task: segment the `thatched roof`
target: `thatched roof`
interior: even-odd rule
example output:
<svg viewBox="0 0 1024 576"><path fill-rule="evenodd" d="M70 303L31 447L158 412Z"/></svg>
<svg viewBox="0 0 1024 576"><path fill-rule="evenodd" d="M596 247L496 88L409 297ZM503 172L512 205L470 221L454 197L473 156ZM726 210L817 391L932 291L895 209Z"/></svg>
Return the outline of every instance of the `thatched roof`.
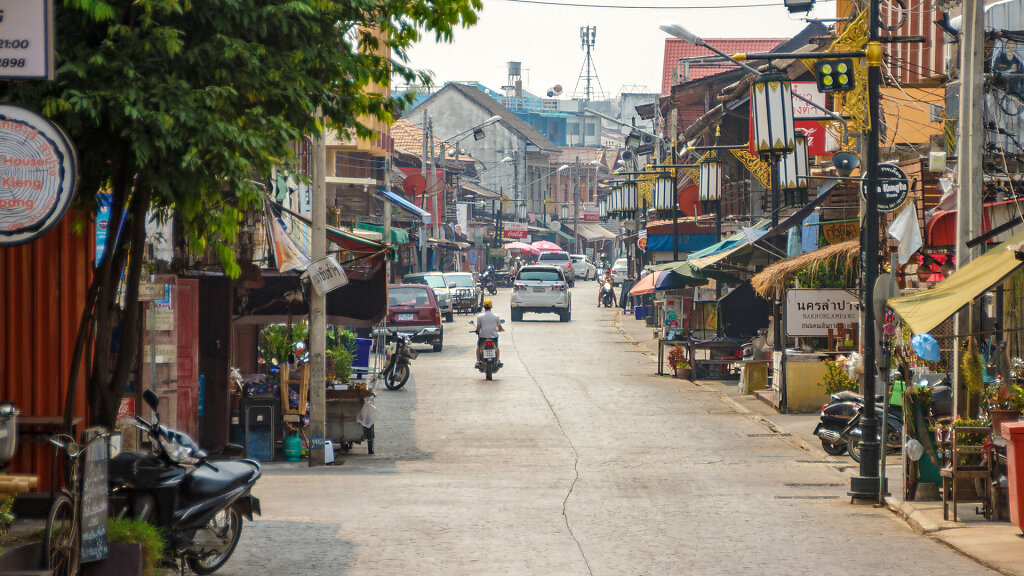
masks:
<svg viewBox="0 0 1024 576"><path fill-rule="evenodd" d="M833 261L847 265L854 264L859 258L859 240L853 240L829 246L814 251L780 261L769 266L751 279L751 284L756 293L765 298L772 298L776 291L785 287L795 274L810 266L818 265Z"/></svg>

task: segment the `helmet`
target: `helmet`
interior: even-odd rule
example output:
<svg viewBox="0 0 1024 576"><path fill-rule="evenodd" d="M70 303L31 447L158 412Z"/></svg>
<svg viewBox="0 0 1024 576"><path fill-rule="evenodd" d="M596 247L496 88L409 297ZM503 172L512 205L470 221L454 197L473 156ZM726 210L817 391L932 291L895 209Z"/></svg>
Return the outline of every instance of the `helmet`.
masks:
<svg viewBox="0 0 1024 576"><path fill-rule="evenodd" d="M491 299L488 298L483 300L483 307L488 309L492 307L492 303Z"/></svg>
<svg viewBox="0 0 1024 576"><path fill-rule="evenodd" d="M493 271L494 269L493 265L489 265L487 268L488 271Z"/></svg>

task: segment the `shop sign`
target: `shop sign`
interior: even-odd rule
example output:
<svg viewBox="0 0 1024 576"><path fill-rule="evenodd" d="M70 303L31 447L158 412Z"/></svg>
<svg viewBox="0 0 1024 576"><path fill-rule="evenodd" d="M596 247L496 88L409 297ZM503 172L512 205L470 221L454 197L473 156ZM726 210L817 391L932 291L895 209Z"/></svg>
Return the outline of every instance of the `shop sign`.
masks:
<svg viewBox="0 0 1024 576"><path fill-rule="evenodd" d="M135 414L135 397L127 396L121 398L119 405L117 419L118 420L126 418L134 418Z"/></svg>
<svg viewBox="0 0 1024 576"><path fill-rule="evenodd" d="M839 223L830 223L822 224L822 233L829 245L833 245L848 241L857 239L859 236L859 226L857 222L841 222Z"/></svg>
<svg viewBox="0 0 1024 576"><path fill-rule="evenodd" d="M53 80L53 20L52 3L48 0L0 0L0 79L38 79Z"/></svg>
<svg viewBox="0 0 1024 576"><path fill-rule="evenodd" d="M503 257L507 256L507 250L500 248L492 248L488 250L491 257Z"/></svg>
<svg viewBox="0 0 1024 576"><path fill-rule="evenodd" d="M583 221L588 222L596 222L600 220L600 215L599 211L597 207L587 206L583 208Z"/></svg>
<svg viewBox="0 0 1024 576"><path fill-rule="evenodd" d="M505 222L503 225L503 234L506 239L522 239L527 237L528 225L524 223L514 222Z"/></svg>
<svg viewBox="0 0 1024 576"><path fill-rule="evenodd" d="M642 251L646 251L648 238L646 229L638 232L637 247Z"/></svg>
<svg viewBox="0 0 1024 576"><path fill-rule="evenodd" d="M878 176L880 180L877 187L877 209L881 212L891 212L900 207L906 200L909 194L909 181L904 171L892 164L880 164ZM866 186L861 184L861 196L867 201Z"/></svg>
<svg viewBox="0 0 1024 576"><path fill-rule="evenodd" d="M155 348L155 364L174 364L176 361L176 356L177 348L176 344L157 344ZM152 345L146 345L143 352L145 360L148 362L152 357Z"/></svg>
<svg viewBox="0 0 1024 576"><path fill-rule="evenodd" d="M165 299L168 286L167 284L159 283L140 283L139 286L138 300L141 302L150 301L156 301L158 302Z"/></svg>
<svg viewBox="0 0 1024 576"><path fill-rule="evenodd" d="M838 323L849 325L859 322L860 301L855 291L841 289L791 289L786 292L786 306L785 325L787 336L827 336L829 328L834 329Z"/></svg>
<svg viewBox="0 0 1024 576"><path fill-rule="evenodd" d="M170 331L174 330L175 316L175 311L167 308L156 308L145 314L145 330Z"/></svg>
<svg viewBox="0 0 1024 576"><path fill-rule="evenodd" d="M61 220L70 205L75 189L77 162L73 147L61 129L48 120L25 108L6 104L0 106L0 189L4 190L0 198L0 246L23 244L43 235ZM0 28L6 23L0 20Z"/></svg>
<svg viewBox="0 0 1024 576"><path fill-rule="evenodd" d="M99 267L106 248L111 212L111 206L113 199L113 195L109 193L97 193L97 212L95 226L96 242L95 251L95 265Z"/></svg>
<svg viewBox="0 0 1024 576"><path fill-rule="evenodd" d="M322 296L333 290L341 287L347 285L349 281L343 269L333 256L329 256L311 264L302 275L301 278L309 280L314 289L318 295Z"/></svg>

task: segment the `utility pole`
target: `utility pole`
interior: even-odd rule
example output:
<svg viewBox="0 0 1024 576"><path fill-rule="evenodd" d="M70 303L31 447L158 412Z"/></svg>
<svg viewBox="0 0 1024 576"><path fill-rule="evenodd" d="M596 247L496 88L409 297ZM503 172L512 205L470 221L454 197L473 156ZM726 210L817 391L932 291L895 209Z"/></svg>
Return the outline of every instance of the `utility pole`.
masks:
<svg viewBox="0 0 1024 576"><path fill-rule="evenodd" d="M430 143L428 125L430 121L429 114L424 112L423 137L421 164L421 175L426 183L428 150ZM419 241L420 255L418 271L423 272L427 271L426 257L427 243L427 230L425 225L421 222L419 228ZM425 185L420 197L420 207L425 210L427 209L426 202L426 197L427 189Z"/></svg>
<svg viewBox="0 0 1024 576"><path fill-rule="evenodd" d="M580 160L578 156L576 158L576 180L573 194L574 210L573 235L573 246L576 253L581 252L578 248L578 225L579 213L580 193L582 185L582 177Z"/></svg>
<svg viewBox="0 0 1024 576"><path fill-rule="evenodd" d="M979 247L968 248L966 243L980 234L981 222L983 182L982 149L984 139L983 130L982 106L976 104L983 100L984 64L984 0L964 0L962 6L960 50L960 94L958 112L958 150L957 179L959 187L957 195L957 231L955 257L958 270L979 255ZM966 311L957 313L954 320L954 365L961 366L960 335L974 333L977 322L977 309L972 301ZM960 370L954 370L954 408L958 414L966 411L967 396L964 392Z"/></svg>
<svg viewBox="0 0 1024 576"><path fill-rule="evenodd" d="M310 409L310 433L309 466L324 466L324 446L326 423L326 375L325 371L326 341L326 297L310 287L310 308L309 331L310 365L309 397ZM314 179L313 186L311 256L314 263L326 257L326 149L324 132L322 131L314 138L313 167Z"/></svg>
<svg viewBox="0 0 1024 576"><path fill-rule="evenodd" d="M438 186L437 177L436 158L434 154L432 120L428 117L427 122L427 126L429 137L428 156L429 176L427 189L431 194L431 201L434 208L434 216L432 220L432 233L435 238L439 237L439 223L444 209L438 205ZM435 260L437 254L435 249Z"/></svg>
<svg viewBox="0 0 1024 576"><path fill-rule="evenodd" d="M875 400L877 376L875 322L873 298L879 263L879 229L877 199L878 193L879 143L881 66L883 50L879 40L879 0L871 0L868 25L869 39L865 52L868 69L868 113L870 125L865 137L864 185L866 189L866 199L863 218L864 222L861 241L863 278L862 289L862 324L864 365L863 386L864 401L862 427L861 457L859 475L851 478L849 495L855 499L877 501L882 491L879 475L880 444L878 440L879 422L875 408Z"/></svg>

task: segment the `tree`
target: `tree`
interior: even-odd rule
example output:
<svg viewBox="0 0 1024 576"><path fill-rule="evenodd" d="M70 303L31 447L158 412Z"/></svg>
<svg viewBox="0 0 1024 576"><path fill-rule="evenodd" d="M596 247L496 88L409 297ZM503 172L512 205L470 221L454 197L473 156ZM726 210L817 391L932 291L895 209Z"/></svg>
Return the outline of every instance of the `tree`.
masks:
<svg viewBox="0 0 1024 576"><path fill-rule="evenodd" d="M240 273L231 251L243 212L257 204L260 193L251 180L265 176L274 167L294 161L291 144L321 130L320 111L328 127L367 136L371 133L359 118L393 119L404 100L369 93L367 85L389 85L392 80L429 82L429 75L410 68L406 50L426 32L448 42L457 28L474 24L481 0L64 0L56 15L56 81L11 83L2 88L3 99L40 111L67 131L79 154L79 204L94 209L96 192L109 191L114 198L111 216L115 238L94 277L82 319L72 375L85 352L93 355L87 385L90 413L95 423L111 426L137 354L140 320L138 287L143 268L146 217L149 212L164 220L173 214L194 250L214 249L230 277ZM123 278L125 297L121 306L118 293ZM377 48L388 48L391 56L381 55Z"/></svg>

